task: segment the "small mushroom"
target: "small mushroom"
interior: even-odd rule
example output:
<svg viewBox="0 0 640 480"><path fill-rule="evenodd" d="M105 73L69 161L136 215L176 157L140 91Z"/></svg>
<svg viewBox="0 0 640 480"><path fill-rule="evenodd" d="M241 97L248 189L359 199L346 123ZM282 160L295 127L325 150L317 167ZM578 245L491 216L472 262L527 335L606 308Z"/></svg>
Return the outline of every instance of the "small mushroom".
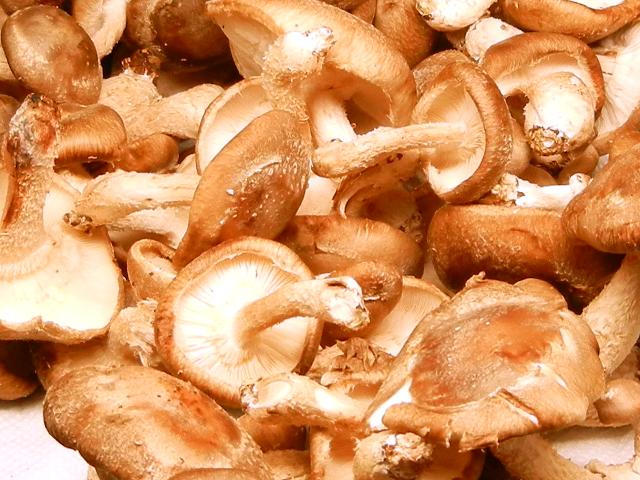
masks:
<svg viewBox="0 0 640 480"><path fill-rule="evenodd" d="M54 340L64 343L76 343L104 333L112 319L121 308L123 297L122 275L114 261L112 248L103 230L98 229L88 234L68 228L61 220L65 209L69 208L75 195L71 188L55 181L53 167L58 128L58 111L51 101L39 95L30 95L10 121L7 146L15 166L15 191L0 235L0 252L3 260L0 270L0 338ZM50 200L45 201L49 190Z"/></svg>
<svg viewBox="0 0 640 480"><path fill-rule="evenodd" d="M17 79L29 90L46 95L58 102L68 102L88 105L96 102L99 97L102 79L102 72L94 44L84 30L78 25L74 19L62 10L51 6L39 5L25 8L14 13L7 19L2 28L2 47L7 58L9 66Z"/></svg>
<svg viewBox="0 0 640 480"><path fill-rule="evenodd" d="M425 317L410 337L366 415L371 428L378 431L387 428L397 431L412 432L440 444L453 445L463 451L497 443L509 437L566 426L585 419L589 405L601 395L604 389L604 374L597 355L597 344L589 326L569 311L560 296L521 286L475 278L469 282L464 290Z"/></svg>
<svg viewBox="0 0 640 480"><path fill-rule="evenodd" d="M311 146L304 134L304 130L291 114L283 111L270 111L255 119L225 146L203 173L190 208L188 229L176 251L173 262L179 269L207 249L222 241L246 235L274 238L284 229L287 223L295 214L302 200L310 169Z"/></svg>
<svg viewBox="0 0 640 480"><path fill-rule="evenodd" d="M258 378L283 372L307 371L315 355L320 338L323 321L337 322L354 329L368 320L364 307L360 287L350 277L313 279L311 272L291 250L273 241L251 237L246 237L223 243L207 251L180 271L163 296L158 309L156 324L156 339L160 353L171 371L190 381L225 405L239 406L239 387Z"/></svg>
<svg viewBox="0 0 640 480"><path fill-rule="evenodd" d="M0 344L0 401L7 401L15 400L29 396L38 388L39 384L35 375L33 365L30 358L27 344L23 342L10 342L2 341Z"/></svg>
<svg viewBox="0 0 640 480"><path fill-rule="evenodd" d="M191 385L162 372L144 367L123 367L112 369L87 367L68 373L47 390L44 406L45 425L51 435L68 448L77 449L90 464L116 478L167 479L179 473L198 468L238 468L250 471L255 479L267 480L272 478L259 448L247 433L243 432L229 415L211 399Z"/></svg>
<svg viewBox="0 0 640 480"><path fill-rule="evenodd" d="M334 215L327 216L296 216L276 239L296 252L315 274L325 273L340 269L357 262L368 261L384 262L399 268L404 275L421 275L423 267L423 253L418 245L409 235L382 222L353 217L344 218Z"/></svg>

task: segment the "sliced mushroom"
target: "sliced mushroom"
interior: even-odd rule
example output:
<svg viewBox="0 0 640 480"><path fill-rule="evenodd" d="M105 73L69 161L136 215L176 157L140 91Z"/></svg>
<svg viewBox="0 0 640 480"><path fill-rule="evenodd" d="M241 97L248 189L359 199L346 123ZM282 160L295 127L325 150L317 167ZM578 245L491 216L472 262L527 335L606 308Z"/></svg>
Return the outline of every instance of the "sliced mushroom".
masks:
<svg viewBox="0 0 640 480"><path fill-rule="evenodd" d="M505 97L527 96L524 108L524 123L525 133L532 148L539 153L547 155L565 152L584 146L593 139L595 116L601 109L605 99L602 71L594 52L586 44L575 38L565 35L536 32L531 32L512 37L489 48L484 55L482 66L494 80Z"/></svg>
<svg viewBox="0 0 640 480"><path fill-rule="evenodd" d="M0 400L5 401L15 400L29 396L38 388L39 384L34 372L34 367L31 361L27 344L23 342L8 342L2 341L0 344Z"/></svg>
<svg viewBox="0 0 640 480"><path fill-rule="evenodd" d="M423 267L423 254L417 243L406 234L382 222L352 217L346 218L334 216L299 216L294 218L280 235L277 240L295 251L315 274L325 273L340 269L357 262L368 261L384 262L395 266L401 270L404 275L421 275Z"/></svg>
<svg viewBox="0 0 640 480"><path fill-rule="evenodd" d="M571 35L589 43L609 35L633 20L640 12L640 3L636 0L533 0L499 0L498 4L506 20L519 27L528 30L561 33Z"/></svg>
<svg viewBox="0 0 640 480"><path fill-rule="evenodd" d="M189 227L176 252L173 262L179 269L207 249L222 241L245 235L274 238L284 229L287 223L295 214L302 200L310 169L311 145L304 134L304 129L291 114L281 111L270 111L255 119L226 145L204 172L194 196L189 215Z"/></svg>
<svg viewBox="0 0 640 480"><path fill-rule="evenodd" d="M560 213L543 209L480 205L446 206L437 211L431 222L428 235L428 242L436 271L446 285L456 289L461 288L469 277L482 271L486 272L488 277L506 281L516 281L531 277L542 279L555 285L576 306L585 306L599 293L619 265L619 257L602 253L572 239L566 235L562 227Z"/></svg>
<svg viewBox="0 0 640 480"><path fill-rule="evenodd" d="M102 73L95 47L89 36L76 22L73 18L60 9L50 6L39 5L18 10L8 18L2 28L2 47L7 58L9 66L17 79L28 89L51 97L54 101L87 104L95 103L100 93Z"/></svg>
<svg viewBox="0 0 640 480"><path fill-rule="evenodd" d="M45 398L44 413L45 425L52 436L69 448L77 449L89 463L117 478L167 479L178 473L198 468L237 468L249 470L256 479L272 479L259 448L247 433L243 432L229 415L211 399L191 385L154 369L142 367L124 367L109 369L87 367L67 374L49 389Z"/></svg>
<svg viewBox="0 0 640 480"><path fill-rule="evenodd" d="M226 242L208 251L182 269L161 300L156 320L156 339L160 353L172 371L194 383L225 405L239 406L239 387L260 377L296 370L307 371L317 351L323 320L338 322L354 327L367 319L359 287L350 277L313 280L311 272L291 250L273 241L251 237Z"/></svg>
<svg viewBox="0 0 640 480"><path fill-rule="evenodd" d="M28 339L55 340L64 343L80 342L105 332L111 320L121 308L123 297L122 275L114 261L112 248L103 230L84 233L68 228L61 220L64 210L69 208L76 194L70 187L54 186L53 166L58 128L58 111L51 101L38 95L30 95L11 120L8 136L8 149L15 165L15 191L0 235L0 250L3 260L0 269L0 336L4 339ZM45 202L49 188L51 198Z"/></svg>
<svg viewBox="0 0 640 480"><path fill-rule="evenodd" d="M569 425L585 419L589 405L601 395L604 389L604 374L597 355L597 342L588 326L566 308L566 304L559 296L501 282L472 279L461 293L426 316L413 333L395 363L390 375L380 389L367 414L368 422L373 429L389 428L398 431L410 431L440 444L457 446L460 450L468 450L496 443L510 437Z"/></svg>

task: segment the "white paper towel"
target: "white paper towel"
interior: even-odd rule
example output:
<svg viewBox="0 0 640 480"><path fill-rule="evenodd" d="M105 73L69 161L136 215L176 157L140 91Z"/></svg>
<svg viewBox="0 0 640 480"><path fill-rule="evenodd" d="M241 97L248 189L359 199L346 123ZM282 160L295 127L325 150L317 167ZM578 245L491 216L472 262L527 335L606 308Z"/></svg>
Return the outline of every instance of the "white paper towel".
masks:
<svg viewBox="0 0 640 480"><path fill-rule="evenodd" d="M86 463L77 452L64 447L49 435L45 428L42 416L42 409L43 393L40 392L24 400L9 402L0 402L0 479L5 480L86 480L88 467Z"/></svg>

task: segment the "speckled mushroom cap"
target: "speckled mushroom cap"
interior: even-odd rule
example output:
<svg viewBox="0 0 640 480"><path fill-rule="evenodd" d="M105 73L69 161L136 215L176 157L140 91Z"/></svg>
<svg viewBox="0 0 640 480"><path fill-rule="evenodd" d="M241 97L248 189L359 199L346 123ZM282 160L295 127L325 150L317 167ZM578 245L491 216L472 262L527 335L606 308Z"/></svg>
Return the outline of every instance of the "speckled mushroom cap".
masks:
<svg viewBox="0 0 640 480"><path fill-rule="evenodd" d="M500 282L472 279L461 293L426 316L412 334L393 366L390 375L381 387L367 414L369 425L375 429L390 428L399 431L411 431L439 443L455 445L464 450L485 446L513 436L567 426L584 419L590 404L601 395L604 389L604 373L598 358L595 338L587 325L567 309L566 304L558 295Z"/></svg>
<svg viewBox="0 0 640 480"><path fill-rule="evenodd" d="M428 243L436 271L443 282L452 288L461 288L468 278L483 271L491 278L512 282L531 277L542 279L555 285L568 299L571 304L579 307L584 306L597 295L619 266L620 258L614 255L605 254L571 238L563 231L559 212L534 208L528 208L482 205L445 206L437 211L432 220L428 234Z"/></svg>
<svg viewBox="0 0 640 480"><path fill-rule="evenodd" d="M117 478L162 480L184 471L199 468L238 468L250 470L256 479L266 480L271 478L259 448L247 433L243 432L223 409L203 393L188 383L153 369L142 367L123 367L112 369L87 367L67 374L49 389L45 398L44 411L45 425L51 435L68 448L77 449L89 463Z"/></svg>
<svg viewBox="0 0 640 480"><path fill-rule="evenodd" d="M640 2L636 0L615 0L603 3L604 7L596 8L597 2L589 2L582 0L499 0L498 4L505 19L510 23L527 30L561 33L574 36L586 42L592 42L602 38L616 31L637 17L640 12Z"/></svg>
<svg viewBox="0 0 640 480"><path fill-rule="evenodd" d="M215 0L207 3L207 11L223 29L230 41L231 50L238 69L244 77L255 76L261 73L265 52L278 36L290 31L310 31L324 26L332 30L336 44L329 50L325 62L324 74L318 82L318 89L329 90L344 100L349 100L357 107L383 125L399 125L408 122L415 100L415 84L409 68L401 54L392 47L389 40L372 26L336 7L314 0L274 0L257 3L251 0Z"/></svg>

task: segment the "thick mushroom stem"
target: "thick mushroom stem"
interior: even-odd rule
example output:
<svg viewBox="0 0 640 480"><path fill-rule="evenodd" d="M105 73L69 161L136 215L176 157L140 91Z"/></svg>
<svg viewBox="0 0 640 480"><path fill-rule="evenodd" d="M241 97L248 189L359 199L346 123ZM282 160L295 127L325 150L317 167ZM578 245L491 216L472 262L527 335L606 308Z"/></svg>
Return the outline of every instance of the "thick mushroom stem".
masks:
<svg viewBox="0 0 640 480"><path fill-rule="evenodd" d="M417 0L416 7L418 11L432 28L439 31L449 31L458 30L470 25L483 16L495 0L468 0L464 2L445 0Z"/></svg>
<svg viewBox="0 0 640 480"><path fill-rule="evenodd" d="M350 142L356 139L357 135L347 115L344 103L334 92L329 90L317 92L314 96L309 105L311 120L312 131L317 144L322 145L332 142Z"/></svg>
<svg viewBox="0 0 640 480"><path fill-rule="evenodd" d="M635 252L627 254L620 267L602 291L583 311L582 317L593 331L599 344L600 350L599 356L607 376L618 367L629 353L640 335L640 260L640 253Z"/></svg>
<svg viewBox="0 0 640 480"><path fill-rule="evenodd" d="M595 101L589 89L579 77L567 72L558 72L536 80L523 88L529 100L524 109L524 126L526 135L532 148L543 155L549 155L571 151L584 145L594 137L595 113Z"/></svg>
<svg viewBox="0 0 640 480"><path fill-rule="evenodd" d="M349 173L356 173L376 164L379 159L378 156L396 151L408 150L416 148L427 148L445 145L455 146L463 141L464 129L463 124L433 122L395 128L389 127L380 127L349 142L333 142L323 145L316 149L313 165L314 171L319 175L327 177L339 177Z"/></svg>
<svg viewBox="0 0 640 480"><path fill-rule="evenodd" d="M294 425L316 426L332 429L345 429L355 434L360 433L364 426L362 422L366 406L343 393L326 388L307 377L290 373L286 373L267 378L241 388L241 402L247 413L253 417L267 420L284 422Z"/></svg>
<svg viewBox="0 0 640 480"><path fill-rule="evenodd" d="M305 88L313 78L321 73L327 53L335 43L332 30L326 27L322 27L314 30L303 32L288 32L277 38L267 51L263 65L262 80L263 86L274 108L288 111L294 114L297 119L304 121L308 120L307 105Z"/></svg>
<svg viewBox="0 0 640 480"><path fill-rule="evenodd" d="M269 295L247 305L238 312L235 324L237 340L243 345L251 342L260 332L281 322L296 317L314 317L326 322L332 323L356 330L368 324L369 318L364 302L361 288L353 278L344 276L302 281L288 284Z"/></svg>
<svg viewBox="0 0 640 480"><path fill-rule="evenodd" d="M420 436L411 433L399 434L387 431L373 434L358 442L353 461L353 468L354 480L368 480L418 478L421 471L432 459L433 447L425 442Z"/></svg>
<svg viewBox="0 0 640 480"><path fill-rule="evenodd" d="M46 252L51 245L46 242L47 236L44 229L43 216L44 203L53 177L53 168L55 159L59 124L59 111L52 101L43 96L33 94L28 97L16 112L9 126L7 147L15 165L15 190L0 235L0 261L3 269L12 268L11 273L18 275L38 267L38 258L46 256L39 254ZM27 257L29 262L19 262Z"/></svg>

